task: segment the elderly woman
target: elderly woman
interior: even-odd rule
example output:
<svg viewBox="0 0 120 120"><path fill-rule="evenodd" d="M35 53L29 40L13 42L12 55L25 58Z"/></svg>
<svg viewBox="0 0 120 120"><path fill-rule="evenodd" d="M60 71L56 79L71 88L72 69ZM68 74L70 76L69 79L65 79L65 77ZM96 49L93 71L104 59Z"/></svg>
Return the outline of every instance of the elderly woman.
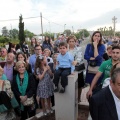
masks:
<svg viewBox="0 0 120 120"><path fill-rule="evenodd" d="M73 64L75 65L83 63L82 54L81 48L76 46L76 37L74 35L70 35L72 36L69 36L67 40L68 46L68 50L74 57L74 63ZM84 82L83 71L79 73L78 74L78 102L80 98L80 94L81 88L82 87L84 86Z"/></svg>
<svg viewBox="0 0 120 120"><path fill-rule="evenodd" d="M13 109L18 108L18 103L15 98L13 92L11 90L11 85L9 81L8 82L7 77L2 73L4 73L3 68L0 67L0 120L5 120L6 118L10 120L16 119L14 118L16 117Z"/></svg>
<svg viewBox="0 0 120 120"><path fill-rule="evenodd" d="M21 111L21 120L24 120L35 115L34 104L32 98L34 96L35 92L35 82L33 77L31 73L30 75L26 70L26 63L23 61L18 61L16 64L16 68L18 72L17 75L14 76L12 85L12 89L16 98L20 105ZM32 104L25 104L26 101L28 101L28 98L32 100L31 101Z"/></svg>

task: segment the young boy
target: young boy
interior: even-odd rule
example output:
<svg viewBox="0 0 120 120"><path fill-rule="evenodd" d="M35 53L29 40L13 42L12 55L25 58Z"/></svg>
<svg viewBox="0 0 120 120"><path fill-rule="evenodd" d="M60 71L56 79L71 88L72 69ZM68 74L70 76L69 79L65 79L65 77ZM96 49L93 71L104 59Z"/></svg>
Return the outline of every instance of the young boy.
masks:
<svg viewBox="0 0 120 120"><path fill-rule="evenodd" d="M68 79L67 76L71 74L73 74L75 68L76 67L72 65L72 64L74 60L73 56L68 52L67 51L67 43L63 42L62 41L59 45L59 51L60 53L57 57L57 62L56 69L54 74L54 78L53 83L54 81L55 87L54 92L58 92L59 88L58 90L58 85L60 77L61 77L61 84L62 86L59 92L62 93L66 92L65 91L65 88L68 83Z"/></svg>

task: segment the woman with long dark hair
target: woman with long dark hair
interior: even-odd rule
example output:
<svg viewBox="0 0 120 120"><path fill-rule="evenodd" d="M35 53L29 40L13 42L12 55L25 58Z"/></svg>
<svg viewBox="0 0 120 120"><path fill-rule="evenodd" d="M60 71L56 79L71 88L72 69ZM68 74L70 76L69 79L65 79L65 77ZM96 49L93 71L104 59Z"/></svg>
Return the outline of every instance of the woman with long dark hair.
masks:
<svg viewBox="0 0 120 120"><path fill-rule="evenodd" d="M92 36L91 39L91 43L87 44L86 49L84 55L84 59L86 59L88 63L88 66L90 65L94 65L91 67L100 66L103 60L103 57L102 57L105 52L105 47L102 43L102 35L99 31L95 31ZM87 66L86 75L86 77L85 82L91 84L92 81L95 75L95 73L89 73L88 68ZM101 78L100 79L101 81Z"/></svg>
<svg viewBox="0 0 120 120"><path fill-rule="evenodd" d="M42 45L43 50L47 48L51 51L53 50L53 46L52 41L49 36L45 36L45 39Z"/></svg>

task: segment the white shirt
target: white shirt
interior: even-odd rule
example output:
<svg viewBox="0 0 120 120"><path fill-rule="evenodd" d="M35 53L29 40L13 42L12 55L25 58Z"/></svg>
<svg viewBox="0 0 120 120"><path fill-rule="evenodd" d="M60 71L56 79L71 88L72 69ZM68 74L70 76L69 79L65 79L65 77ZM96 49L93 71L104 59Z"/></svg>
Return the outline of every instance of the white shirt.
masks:
<svg viewBox="0 0 120 120"><path fill-rule="evenodd" d="M115 102L117 112L118 118L118 120L120 120L120 100L114 93L110 85L109 84L109 88L111 92Z"/></svg>

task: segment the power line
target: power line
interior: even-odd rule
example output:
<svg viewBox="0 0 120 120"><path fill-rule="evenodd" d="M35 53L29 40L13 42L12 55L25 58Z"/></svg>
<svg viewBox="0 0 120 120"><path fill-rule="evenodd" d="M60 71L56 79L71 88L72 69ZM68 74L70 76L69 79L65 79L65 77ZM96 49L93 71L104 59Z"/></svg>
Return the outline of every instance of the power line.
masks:
<svg viewBox="0 0 120 120"><path fill-rule="evenodd" d="M10 19L6 20L0 20L0 22L13 21L20 20L18 19ZM37 18L41 16L35 16L37 17L33 17L23 18L24 19L28 19Z"/></svg>
<svg viewBox="0 0 120 120"><path fill-rule="evenodd" d="M0 20L0 22L2 22L13 21L20 20L18 19L9 19L5 20ZM48 19L44 17L41 17L52 23L63 27L63 25L53 22ZM39 18L41 16L35 16L37 17L32 17L22 18L24 19L28 19Z"/></svg>

